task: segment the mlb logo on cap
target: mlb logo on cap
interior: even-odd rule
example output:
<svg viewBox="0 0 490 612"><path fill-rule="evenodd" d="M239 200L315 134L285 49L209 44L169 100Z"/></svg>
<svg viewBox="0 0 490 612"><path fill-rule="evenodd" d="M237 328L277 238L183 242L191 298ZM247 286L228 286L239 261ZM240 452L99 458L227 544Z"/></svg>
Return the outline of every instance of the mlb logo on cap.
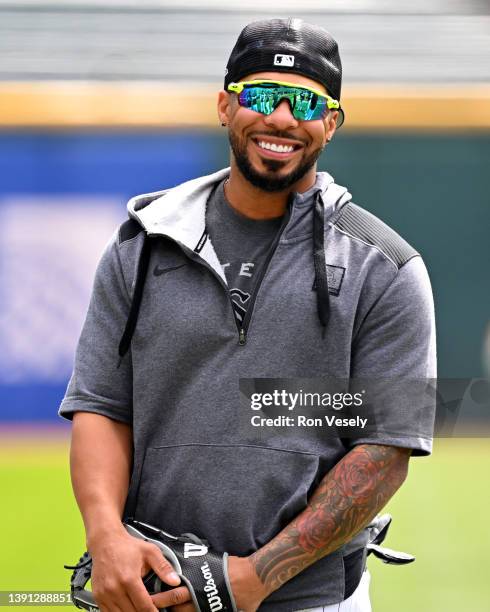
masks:
<svg viewBox="0 0 490 612"><path fill-rule="evenodd" d="M275 66L282 66L293 67L294 65L295 58L293 55L277 54L274 57L274 62L273 62Z"/></svg>

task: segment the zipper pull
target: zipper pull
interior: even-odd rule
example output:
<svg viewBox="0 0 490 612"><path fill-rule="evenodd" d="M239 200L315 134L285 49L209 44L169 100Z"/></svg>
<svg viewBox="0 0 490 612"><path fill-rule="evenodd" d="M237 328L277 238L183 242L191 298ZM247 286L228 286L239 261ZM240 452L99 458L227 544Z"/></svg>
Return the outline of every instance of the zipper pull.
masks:
<svg viewBox="0 0 490 612"><path fill-rule="evenodd" d="M239 332L239 345L243 346L246 342L246 336L245 331L242 327Z"/></svg>

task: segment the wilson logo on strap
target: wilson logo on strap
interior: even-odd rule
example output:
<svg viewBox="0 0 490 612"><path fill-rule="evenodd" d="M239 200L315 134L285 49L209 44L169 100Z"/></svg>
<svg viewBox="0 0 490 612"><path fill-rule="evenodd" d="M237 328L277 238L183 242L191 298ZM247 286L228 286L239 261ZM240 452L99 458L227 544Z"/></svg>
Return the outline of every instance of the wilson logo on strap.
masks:
<svg viewBox="0 0 490 612"><path fill-rule="evenodd" d="M184 543L184 558L203 556L208 553L208 547L204 545L189 543Z"/></svg>

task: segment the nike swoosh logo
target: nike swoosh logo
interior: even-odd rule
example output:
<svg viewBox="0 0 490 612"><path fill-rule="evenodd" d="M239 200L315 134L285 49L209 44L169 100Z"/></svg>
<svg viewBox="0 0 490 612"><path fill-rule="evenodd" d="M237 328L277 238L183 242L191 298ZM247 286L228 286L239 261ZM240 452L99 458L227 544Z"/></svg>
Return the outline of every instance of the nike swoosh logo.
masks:
<svg viewBox="0 0 490 612"><path fill-rule="evenodd" d="M184 267L187 264L182 264L180 265L168 268L164 268L157 265L155 267L153 271L154 276L160 276L168 272Z"/></svg>

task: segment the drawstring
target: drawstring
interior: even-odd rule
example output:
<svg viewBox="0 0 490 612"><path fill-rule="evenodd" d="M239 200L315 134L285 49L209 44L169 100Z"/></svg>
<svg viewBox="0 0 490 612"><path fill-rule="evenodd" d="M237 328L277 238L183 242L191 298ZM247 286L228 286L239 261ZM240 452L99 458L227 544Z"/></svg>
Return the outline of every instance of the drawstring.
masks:
<svg viewBox="0 0 490 612"><path fill-rule="evenodd" d="M313 251L315 275L315 284L317 292L317 306L318 314L323 330L322 337L324 338L330 315L329 290L326 269L324 238L324 206L320 190L315 195L313 230ZM137 270L134 290L129 313L124 331L120 341L118 350L119 356L118 369L121 364L123 358L129 349L136 325L151 253L151 243L149 237L145 235ZM201 243L203 236L199 242Z"/></svg>
<svg viewBox="0 0 490 612"><path fill-rule="evenodd" d="M315 275L315 284L317 292L317 306L318 314L323 330L322 337L324 338L330 315L329 290L326 269L324 237L325 226L324 217L324 206L320 190L315 195L313 230L313 251Z"/></svg>
<svg viewBox="0 0 490 612"><path fill-rule="evenodd" d="M137 269L134 290L129 313L124 331L120 341L118 350L119 356L118 369L120 366L123 358L130 347L131 341L136 325L142 297L144 285L147 273L151 252L151 245L150 240L146 234L145 235Z"/></svg>

